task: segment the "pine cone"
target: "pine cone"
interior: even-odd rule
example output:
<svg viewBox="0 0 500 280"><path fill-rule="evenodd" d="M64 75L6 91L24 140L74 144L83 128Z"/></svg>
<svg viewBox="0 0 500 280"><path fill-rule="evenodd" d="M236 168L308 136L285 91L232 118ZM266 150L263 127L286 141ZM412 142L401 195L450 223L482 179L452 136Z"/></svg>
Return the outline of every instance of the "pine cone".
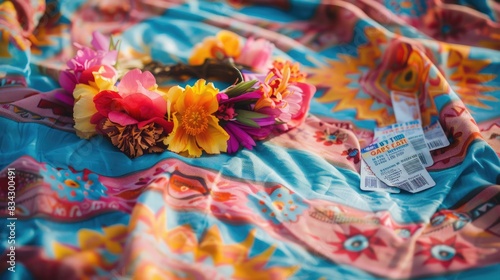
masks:
<svg viewBox="0 0 500 280"><path fill-rule="evenodd" d="M131 158L134 158L142 155L145 153L157 153L165 151L166 147L163 143L163 138L167 136L163 134L163 127L153 122L148 124L141 128L138 128L137 124L124 126L113 122L106 118L99 126L99 130L105 134L110 139L112 144L117 147Z"/></svg>

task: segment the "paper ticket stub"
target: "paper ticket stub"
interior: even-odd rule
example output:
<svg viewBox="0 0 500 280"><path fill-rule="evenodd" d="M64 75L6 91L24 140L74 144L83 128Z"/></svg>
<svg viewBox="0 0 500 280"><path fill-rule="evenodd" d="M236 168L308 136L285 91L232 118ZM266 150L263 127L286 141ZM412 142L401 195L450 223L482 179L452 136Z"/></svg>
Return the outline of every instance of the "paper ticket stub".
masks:
<svg viewBox="0 0 500 280"><path fill-rule="evenodd" d="M433 165L433 159L428 148L422 128L420 119L406 122L393 124L392 125L380 128L375 128L375 134L374 139L379 140L384 140L388 137L392 136L396 134L402 133L406 136L413 147L417 152L417 154L422 163L426 167Z"/></svg>
<svg viewBox="0 0 500 280"><path fill-rule="evenodd" d="M396 186L401 189L411 192L419 192L435 185L434 181L422 164L415 150L406 136L402 133L387 138L387 139L373 143L361 150L361 155L377 178L384 182L387 186Z"/></svg>
<svg viewBox="0 0 500 280"><path fill-rule="evenodd" d="M445 147L449 145L450 143L446 135L443 130L441 125L439 121L437 121L423 128L426 143L430 151Z"/></svg>
<svg viewBox="0 0 500 280"><path fill-rule="evenodd" d="M391 99L393 108L397 123L401 123L416 120L421 120L421 116L420 111L418 100L415 94L406 93L406 92L391 91Z"/></svg>
<svg viewBox="0 0 500 280"><path fill-rule="evenodd" d="M361 161L360 183L360 187L362 190L369 191L384 191L392 193L400 193L400 189L396 187L387 186L385 183L378 179L374 173L371 170L363 159Z"/></svg>

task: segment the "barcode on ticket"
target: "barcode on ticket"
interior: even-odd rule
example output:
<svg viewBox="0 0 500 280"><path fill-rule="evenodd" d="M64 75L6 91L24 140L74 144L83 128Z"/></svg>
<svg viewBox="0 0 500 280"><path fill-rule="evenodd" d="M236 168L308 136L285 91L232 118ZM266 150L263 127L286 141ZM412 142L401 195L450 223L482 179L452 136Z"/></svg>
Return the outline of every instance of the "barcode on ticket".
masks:
<svg viewBox="0 0 500 280"><path fill-rule="evenodd" d="M422 137L421 139L413 139L412 138L411 143L415 150L421 150L427 148L427 146L425 141Z"/></svg>
<svg viewBox="0 0 500 280"><path fill-rule="evenodd" d="M422 163L422 164L427 165L427 159L426 161L425 157L423 153L418 153L418 155L417 153L418 157Z"/></svg>
<svg viewBox="0 0 500 280"><path fill-rule="evenodd" d="M414 192L418 191L423 188L426 188L431 185L429 183L423 176L420 175L416 176L416 177L397 186L399 188L410 192Z"/></svg>
<svg viewBox="0 0 500 280"><path fill-rule="evenodd" d="M396 187L392 187L387 185L376 177L377 176L363 175L365 176L364 180L364 184L361 185L361 189L367 191L385 191L391 193L399 193L400 189Z"/></svg>
<svg viewBox="0 0 500 280"><path fill-rule="evenodd" d="M418 138L414 138L410 140L410 142L417 153L418 156L424 167L433 165L433 160L423 136Z"/></svg>
<svg viewBox="0 0 500 280"><path fill-rule="evenodd" d="M427 147L428 145L429 150L432 150L447 146L448 145L444 145L446 144L442 142L444 141L442 141L438 139L439 140L434 140L427 142Z"/></svg>
<svg viewBox="0 0 500 280"><path fill-rule="evenodd" d="M415 158L411 160L402 164L403 167L408 174L411 175L415 173L424 169L419 159L420 158Z"/></svg>
<svg viewBox="0 0 500 280"><path fill-rule="evenodd" d="M378 186L378 179L374 176L366 176L365 179L365 188L377 188Z"/></svg>
<svg viewBox="0 0 500 280"><path fill-rule="evenodd" d="M449 145L449 141L440 124L438 120L436 122L428 126L423 128L426 143L430 151L445 147Z"/></svg>

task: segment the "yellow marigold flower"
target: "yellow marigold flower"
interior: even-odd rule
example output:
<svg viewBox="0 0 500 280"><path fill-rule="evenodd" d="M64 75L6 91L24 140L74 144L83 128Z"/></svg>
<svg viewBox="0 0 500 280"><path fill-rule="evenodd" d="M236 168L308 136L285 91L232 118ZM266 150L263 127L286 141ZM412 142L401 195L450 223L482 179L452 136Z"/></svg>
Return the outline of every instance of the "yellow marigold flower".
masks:
<svg viewBox="0 0 500 280"><path fill-rule="evenodd" d="M107 78L103 76L105 70L102 66L99 71L93 72L94 81L89 81L89 84L82 84L84 83L77 84L73 92L73 96L75 100L73 118L74 116L76 134L81 138L88 139L97 134L94 124L91 124L90 119L97 111L93 99L95 95L104 90L116 90L115 84L117 79L116 74L111 78Z"/></svg>
<svg viewBox="0 0 500 280"><path fill-rule="evenodd" d="M222 30L216 34L216 37L207 37L200 43L195 46L191 56L189 60L189 64L196 65L202 64L208 58L227 58L225 57L237 58L240 54L241 50L240 41L238 35L232 32L226 30Z"/></svg>
<svg viewBox="0 0 500 280"><path fill-rule="evenodd" d="M172 87L167 94L171 108L167 113L172 117L174 124L173 130L165 140L169 150L178 153L187 152L189 156L196 157L201 156L203 150L210 154L217 154L227 151L227 142L229 139L229 134L218 124L219 120L213 115L218 109L218 102L216 96L219 90L214 87L213 83L206 84L206 80L200 79L192 86L186 86L185 90L180 87Z"/></svg>

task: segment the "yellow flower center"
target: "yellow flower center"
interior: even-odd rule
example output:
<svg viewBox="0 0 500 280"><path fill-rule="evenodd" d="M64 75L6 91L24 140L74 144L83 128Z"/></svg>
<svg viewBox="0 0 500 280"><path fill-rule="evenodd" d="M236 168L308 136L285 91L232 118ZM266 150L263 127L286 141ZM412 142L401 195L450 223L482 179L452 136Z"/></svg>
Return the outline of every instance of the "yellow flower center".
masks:
<svg viewBox="0 0 500 280"><path fill-rule="evenodd" d="M208 127L208 120L207 115L205 111L202 106L194 106L187 108L182 118L181 125L185 129L186 133L192 136L195 136L205 131Z"/></svg>

